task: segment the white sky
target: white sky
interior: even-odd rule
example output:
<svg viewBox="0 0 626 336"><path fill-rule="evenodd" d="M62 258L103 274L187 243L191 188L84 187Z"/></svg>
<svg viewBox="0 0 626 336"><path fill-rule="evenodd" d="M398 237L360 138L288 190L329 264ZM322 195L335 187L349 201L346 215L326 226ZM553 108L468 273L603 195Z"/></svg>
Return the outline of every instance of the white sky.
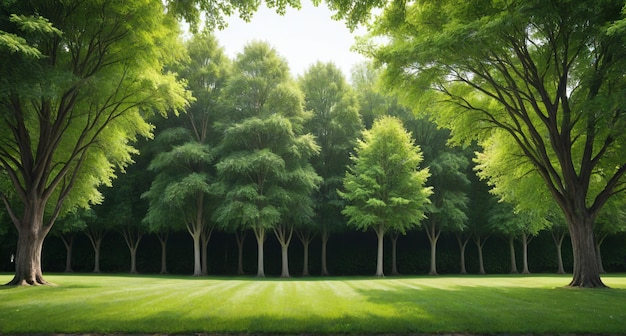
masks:
<svg viewBox="0 0 626 336"><path fill-rule="evenodd" d="M221 46L223 46L227 55L232 58L242 51L244 46L249 42L256 40L268 42L275 48L279 55L287 59L291 72L294 77L304 74L308 67L317 61L332 62L341 69L349 81L352 66L366 60L364 56L349 50L355 41L353 37L365 34L365 29L359 29L352 34L342 21L336 21L331 18L332 13L323 2L316 8L310 1L304 0L300 11L289 7L283 17L277 14L274 9L269 9L262 5L248 24L237 16L228 18L228 27L223 30L214 32Z"/></svg>

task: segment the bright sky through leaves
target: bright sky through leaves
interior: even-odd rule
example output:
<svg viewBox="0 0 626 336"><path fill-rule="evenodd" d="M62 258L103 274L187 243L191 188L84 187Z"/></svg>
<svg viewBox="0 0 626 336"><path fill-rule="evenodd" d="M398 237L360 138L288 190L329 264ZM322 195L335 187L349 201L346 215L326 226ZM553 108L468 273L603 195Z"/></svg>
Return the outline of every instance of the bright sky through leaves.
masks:
<svg viewBox="0 0 626 336"><path fill-rule="evenodd" d="M248 24L237 16L233 16L227 19L229 25L226 29L215 32L220 44L224 47L227 55L232 58L238 53L242 51L244 45L253 40L267 41L274 47L281 56L287 59L293 76L298 76L303 74L309 66L317 61L328 62L334 62L349 79L352 66L367 59L363 56L350 50L356 36L364 35L366 31L363 27L352 34L343 22L333 20L331 11L323 4L317 7L313 6L310 1L302 1L302 10L288 8L285 15L281 16L272 9L262 6L254 15Z"/></svg>

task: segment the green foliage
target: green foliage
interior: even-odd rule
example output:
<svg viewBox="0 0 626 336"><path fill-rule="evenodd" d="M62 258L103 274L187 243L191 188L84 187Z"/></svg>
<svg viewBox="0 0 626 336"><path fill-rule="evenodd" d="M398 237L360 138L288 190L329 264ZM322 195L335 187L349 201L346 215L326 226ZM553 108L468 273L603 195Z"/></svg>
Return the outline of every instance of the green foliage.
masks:
<svg viewBox="0 0 626 336"><path fill-rule="evenodd" d="M225 132L221 146L222 157L216 166L225 193L223 203L217 210L216 219L226 227L236 227L240 226L262 230L274 227L280 222L292 224L309 220L312 215L312 203L310 194L321 182L309 162L311 157L318 154L319 148L311 136L303 133L303 123L310 115L303 110L302 94L289 75L287 64L269 45L259 42L253 42L245 47L243 53L238 55L234 65L233 76L227 85L225 99L231 108L216 125Z"/></svg>
<svg viewBox="0 0 626 336"><path fill-rule="evenodd" d="M432 193L432 188L424 186L429 175L428 169L417 170L422 158L418 145L414 146L410 134L405 131L400 120L392 117L382 117L376 121L371 130L363 131L363 140L359 141L353 159L353 165L347 173L344 179L344 191L338 194L347 200L348 204L342 212L349 218L348 224L362 230L366 230L372 227L384 227L381 234L390 229L403 233L408 229L417 225L425 218L426 207L429 202L428 198Z"/></svg>

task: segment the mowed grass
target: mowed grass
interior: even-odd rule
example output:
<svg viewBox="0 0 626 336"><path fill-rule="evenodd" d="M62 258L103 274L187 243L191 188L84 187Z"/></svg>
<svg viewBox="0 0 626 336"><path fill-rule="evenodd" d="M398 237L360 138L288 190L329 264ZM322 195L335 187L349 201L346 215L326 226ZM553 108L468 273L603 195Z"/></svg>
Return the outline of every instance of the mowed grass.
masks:
<svg viewBox="0 0 626 336"><path fill-rule="evenodd" d="M58 286L31 287L0 287L0 333L236 333L445 333L570 334L575 333L626 334L626 275L609 275L602 279L613 288L604 290L572 289L563 287L570 280L569 276L536 275L530 276L464 276L375 278L322 278L300 279L212 278L108 275L49 275L45 278ZM0 282L5 283L11 279L11 275L0 273Z"/></svg>

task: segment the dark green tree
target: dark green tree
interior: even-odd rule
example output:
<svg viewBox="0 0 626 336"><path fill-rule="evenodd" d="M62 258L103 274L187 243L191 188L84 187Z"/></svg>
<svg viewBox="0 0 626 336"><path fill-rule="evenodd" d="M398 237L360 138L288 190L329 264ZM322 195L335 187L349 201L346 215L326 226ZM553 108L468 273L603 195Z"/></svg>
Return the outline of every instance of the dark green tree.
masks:
<svg viewBox="0 0 626 336"><path fill-rule="evenodd" d="M313 220L314 226L303 226L298 233L305 248L305 265L308 265L308 244L312 238L313 233L319 232L322 240L321 261L321 275L329 275L327 264L327 244L330 233L338 231L345 222L341 212L345 202L337 195L337 189L341 187L343 178L350 161L350 152L355 146L362 127L358 111L358 104L355 94L339 69L332 63L324 63L318 62L310 67L299 80L305 96L305 109L313 113L313 117L305 123L305 130L315 136L320 149L320 154L311 161L315 171L322 177L322 182L318 190L313 195L315 202L315 216ZM306 266L303 273L308 274L308 270Z"/></svg>
<svg viewBox="0 0 626 336"><path fill-rule="evenodd" d="M288 277L287 251L295 225L309 220L313 215L313 204L311 195L321 180L309 162L312 156L318 154L319 149L312 135L303 133L303 123L310 115L304 112L302 92L291 78L287 64L267 43L254 42L247 45L235 60L233 75L227 87L226 97L230 110L218 124L224 135L221 145L222 157L216 167L225 192L222 205L217 210L216 219L225 226L251 229L256 237L258 249L257 277L265 277L263 248L267 230L273 230L281 245L283 265L281 276Z"/></svg>

